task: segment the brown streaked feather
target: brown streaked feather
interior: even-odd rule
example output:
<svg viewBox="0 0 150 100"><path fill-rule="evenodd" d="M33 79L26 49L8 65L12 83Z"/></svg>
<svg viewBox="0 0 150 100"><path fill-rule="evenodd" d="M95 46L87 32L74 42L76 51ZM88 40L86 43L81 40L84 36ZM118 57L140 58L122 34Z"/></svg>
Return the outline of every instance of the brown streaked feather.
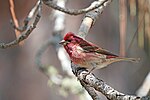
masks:
<svg viewBox="0 0 150 100"><path fill-rule="evenodd" d="M84 51L88 53L93 52L95 52L99 54L103 54L108 56L108 58L113 58L118 57L118 56L104 49L97 46L96 45L86 41L87 40L84 40L81 38L82 39L79 44L83 49Z"/></svg>

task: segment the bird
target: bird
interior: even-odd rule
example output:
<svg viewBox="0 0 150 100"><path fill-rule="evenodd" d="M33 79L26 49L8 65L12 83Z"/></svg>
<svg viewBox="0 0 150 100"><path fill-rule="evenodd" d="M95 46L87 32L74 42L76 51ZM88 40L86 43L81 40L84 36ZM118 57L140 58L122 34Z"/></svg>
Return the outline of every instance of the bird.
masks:
<svg viewBox="0 0 150 100"><path fill-rule="evenodd" d="M139 60L139 58L129 58L121 57L115 54L114 54L107 50L97 46L97 45L94 44L78 36L71 32L67 32L62 41L59 42L59 44L63 45L64 49L65 49L69 56L71 61L75 64L79 65L82 69L83 68L90 70L88 71L91 72L96 69L101 69L115 62L125 61L138 62Z"/></svg>

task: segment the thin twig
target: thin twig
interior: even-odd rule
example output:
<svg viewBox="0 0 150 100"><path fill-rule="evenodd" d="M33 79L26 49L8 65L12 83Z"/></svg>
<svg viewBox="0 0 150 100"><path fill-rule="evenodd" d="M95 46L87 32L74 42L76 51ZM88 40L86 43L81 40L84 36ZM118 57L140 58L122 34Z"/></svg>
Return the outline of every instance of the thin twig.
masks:
<svg viewBox="0 0 150 100"><path fill-rule="evenodd" d="M64 8L57 5L52 1L54 0L42 0L44 4L52 8L60 11L70 15L77 15L89 12L100 7L104 5L104 3L109 1L111 0L99 0L95 1L92 3L91 4L89 7L82 9L77 10L75 9Z"/></svg>
<svg viewBox="0 0 150 100"><path fill-rule="evenodd" d="M18 27L19 27L18 21L15 13L14 6L14 1L13 0L9 0L10 5L10 9L13 21L15 26ZM16 29L15 28L16 37L17 39L20 35L20 31L19 31Z"/></svg>

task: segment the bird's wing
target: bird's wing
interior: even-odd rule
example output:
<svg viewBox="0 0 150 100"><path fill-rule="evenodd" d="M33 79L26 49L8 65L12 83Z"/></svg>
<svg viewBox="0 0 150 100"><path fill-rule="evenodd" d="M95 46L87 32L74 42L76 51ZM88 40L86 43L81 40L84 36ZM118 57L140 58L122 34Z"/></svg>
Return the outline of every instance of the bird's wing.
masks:
<svg viewBox="0 0 150 100"><path fill-rule="evenodd" d="M93 52L100 54L108 55L106 56L109 58L113 58L118 57L118 56L104 49L99 47L94 44L91 43L87 41L82 39L82 42L81 40L79 44L80 46L84 51L88 53Z"/></svg>

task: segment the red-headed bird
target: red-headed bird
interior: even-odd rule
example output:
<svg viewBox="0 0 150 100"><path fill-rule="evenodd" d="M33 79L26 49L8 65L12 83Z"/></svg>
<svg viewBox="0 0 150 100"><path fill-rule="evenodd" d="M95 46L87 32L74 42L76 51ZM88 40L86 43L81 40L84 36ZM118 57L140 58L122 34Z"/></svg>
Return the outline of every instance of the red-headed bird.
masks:
<svg viewBox="0 0 150 100"><path fill-rule="evenodd" d="M126 58L120 57L104 49L99 47L94 44L83 39L71 32L69 32L64 36L64 40L63 40L59 43L62 44L67 52L70 58L73 63L79 65L79 66L90 70L90 72L95 69L99 69L103 68L112 63L122 61L128 61L135 62L139 60L140 59L134 58Z"/></svg>

